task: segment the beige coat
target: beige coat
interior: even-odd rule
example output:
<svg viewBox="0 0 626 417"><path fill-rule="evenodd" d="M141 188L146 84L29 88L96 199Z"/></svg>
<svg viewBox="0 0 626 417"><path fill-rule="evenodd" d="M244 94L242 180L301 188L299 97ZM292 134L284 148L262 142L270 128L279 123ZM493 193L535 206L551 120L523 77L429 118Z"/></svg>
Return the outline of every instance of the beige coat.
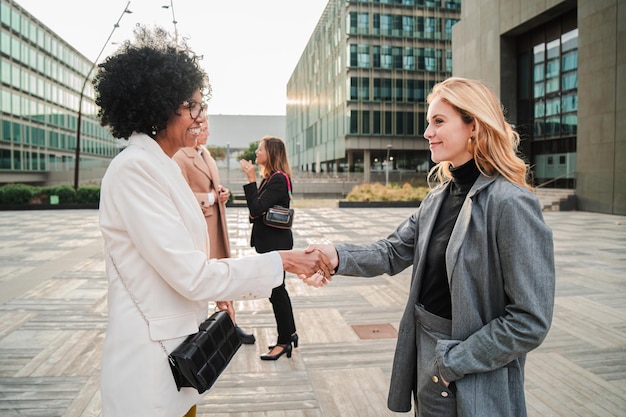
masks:
<svg viewBox="0 0 626 417"><path fill-rule="evenodd" d="M175 417L184 415L201 397L195 389L187 388L177 391L166 356L159 342L170 352L189 334L196 332L200 323L207 317L208 301L226 299L268 298L273 287L282 284L283 272L280 256L276 253L218 260L208 260L209 244L206 224L198 203L177 166L148 135L136 134L131 136L128 146L112 161L102 181L99 215L101 232L105 243L106 272L108 280L108 326L102 354L101 387L103 417ZM124 280L142 312L137 308L112 264L111 258L115 261Z"/></svg>
<svg viewBox="0 0 626 417"><path fill-rule="evenodd" d="M210 155L208 149L202 149L202 157L196 148L189 147L180 149L173 157L174 161L180 166L183 176L194 193L205 217L211 244L210 258L221 258L230 257L230 246L226 223L225 210L225 202L220 202L218 196L218 187L220 183L218 169L215 161ZM208 195L211 191L215 194L215 201L213 205L208 206Z"/></svg>

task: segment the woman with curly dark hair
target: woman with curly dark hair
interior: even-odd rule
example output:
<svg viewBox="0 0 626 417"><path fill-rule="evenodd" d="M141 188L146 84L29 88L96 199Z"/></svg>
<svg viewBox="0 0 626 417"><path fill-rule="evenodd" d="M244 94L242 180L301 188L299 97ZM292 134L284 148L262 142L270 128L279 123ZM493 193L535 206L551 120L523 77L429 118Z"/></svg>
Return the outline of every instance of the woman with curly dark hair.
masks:
<svg viewBox="0 0 626 417"><path fill-rule="evenodd" d="M273 288L282 284L284 270L297 274L312 274L319 269L330 275L328 260L318 251L312 257L302 251L282 251L234 259L209 259L210 247L205 220L196 199L172 157L182 147L193 146L206 120L204 99L210 90L207 76L199 65L198 57L183 45L173 45L167 33L161 29L137 28L135 42L128 41L114 54L101 63L94 82L102 126L108 126L116 137L128 138L127 146L111 163L102 181L99 216L101 232L105 241L109 320L102 356L101 383L103 417L131 416L172 417L195 414L195 405L201 397L194 388L182 388L178 391L169 366L167 355L189 335L198 331L198 325L208 316L208 301L267 297Z"/></svg>

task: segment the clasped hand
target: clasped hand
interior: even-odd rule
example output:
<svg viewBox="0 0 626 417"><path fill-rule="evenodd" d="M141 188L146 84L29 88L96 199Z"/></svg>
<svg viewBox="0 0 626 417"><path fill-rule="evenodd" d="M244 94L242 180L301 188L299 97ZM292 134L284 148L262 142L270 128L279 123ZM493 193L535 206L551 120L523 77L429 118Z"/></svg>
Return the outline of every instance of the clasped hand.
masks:
<svg viewBox="0 0 626 417"><path fill-rule="evenodd" d="M283 263L283 269L288 272L296 274L300 278L304 280L308 283L306 280L312 277L316 276L318 281L325 279L329 280L334 270L332 262L324 251L308 248L304 250L288 250L278 251ZM309 285L313 285L311 282Z"/></svg>
<svg viewBox="0 0 626 417"><path fill-rule="evenodd" d="M319 254L328 260L330 273L326 273L323 269L315 271L313 274L299 274L298 276L305 284L318 288L327 285L332 280L332 276L338 264L338 256L334 246L330 244L311 244L304 251L305 254L313 254L317 253Z"/></svg>

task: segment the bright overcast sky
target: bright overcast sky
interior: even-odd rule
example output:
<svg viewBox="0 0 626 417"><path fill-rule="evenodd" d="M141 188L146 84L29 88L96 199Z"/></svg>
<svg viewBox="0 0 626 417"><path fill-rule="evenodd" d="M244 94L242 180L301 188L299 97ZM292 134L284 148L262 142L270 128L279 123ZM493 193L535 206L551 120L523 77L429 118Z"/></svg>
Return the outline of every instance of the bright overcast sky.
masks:
<svg viewBox="0 0 626 417"><path fill-rule="evenodd" d="M286 85L326 5L329 0L173 0L174 10L179 36L188 37L190 45L198 55L204 55L204 65L213 88L213 94L209 106L209 114L250 115L285 115ZM95 59L129 0L16 0L21 6L91 60ZM129 8L133 13L124 16L110 41L115 43L132 37L132 28L138 23L161 26L173 32L174 28L171 9L163 9L162 5L170 5L170 0L131 0ZM117 46L108 44L100 60L113 52Z"/></svg>

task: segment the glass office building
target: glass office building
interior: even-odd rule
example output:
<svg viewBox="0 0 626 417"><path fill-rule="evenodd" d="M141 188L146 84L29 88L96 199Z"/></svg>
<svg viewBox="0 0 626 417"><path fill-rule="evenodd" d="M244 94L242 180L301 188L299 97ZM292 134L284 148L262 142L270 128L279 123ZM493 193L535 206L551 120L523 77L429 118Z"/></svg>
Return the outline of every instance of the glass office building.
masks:
<svg viewBox="0 0 626 417"><path fill-rule="evenodd" d="M78 110L83 83L93 63L12 0L1 0L0 5L1 37L0 42L0 98L1 102L0 171L0 185L15 182L43 185L73 184L75 163ZM92 86L87 81L82 102L82 115L80 147L80 183L98 183L110 161L118 152L117 141L99 124Z"/></svg>
<svg viewBox="0 0 626 417"><path fill-rule="evenodd" d="M425 127L426 97L433 84L452 75L452 60L451 41L452 27L460 17L461 1L395 0L330 0L288 83L287 90L287 142L291 163L302 171L334 173L362 172L365 182L380 180L381 173L389 169L393 180L408 179L413 174L421 177L430 167L428 144L422 137Z"/></svg>

